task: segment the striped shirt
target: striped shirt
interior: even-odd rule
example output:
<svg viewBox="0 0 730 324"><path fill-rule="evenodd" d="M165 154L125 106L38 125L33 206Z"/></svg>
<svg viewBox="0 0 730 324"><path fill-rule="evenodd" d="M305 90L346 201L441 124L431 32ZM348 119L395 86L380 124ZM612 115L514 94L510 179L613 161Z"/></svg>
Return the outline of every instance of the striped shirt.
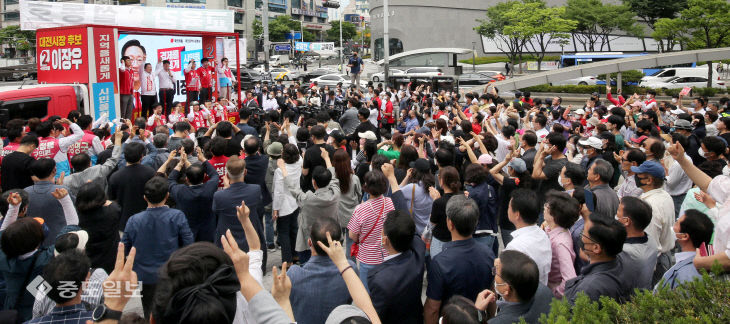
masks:
<svg viewBox="0 0 730 324"><path fill-rule="evenodd" d="M358 234L360 239L359 248L357 259L360 262L371 265L376 265L383 262L383 256L387 254L381 245L381 239L385 215L389 212L395 210L392 201L389 197L380 196L374 199L370 199L362 203L356 207L350 220L347 227L349 231ZM367 234L364 240L361 238ZM378 220L381 210L382 214Z"/></svg>

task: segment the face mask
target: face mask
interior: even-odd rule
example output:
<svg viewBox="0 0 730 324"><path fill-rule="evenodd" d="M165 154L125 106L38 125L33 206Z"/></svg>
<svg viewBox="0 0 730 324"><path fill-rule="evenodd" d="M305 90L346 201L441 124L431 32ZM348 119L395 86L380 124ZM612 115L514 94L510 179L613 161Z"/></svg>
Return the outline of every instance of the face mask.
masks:
<svg viewBox="0 0 730 324"><path fill-rule="evenodd" d="M573 151L575 149L575 145L572 143L567 143L567 146L568 150Z"/></svg>
<svg viewBox="0 0 730 324"><path fill-rule="evenodd" d="M269 98L272 99L275 97L273 95L269 95Z"/></svg>
<svg viewBox="0 0 730 324"><path fill-rule="evenodd" d="M637 177L639 176L635 174L634 176L634 180L637 187L641 187L644 185L641 182L641 178Z"/></svg>
<svg viewBox="0 0 730 324"><path fill-rule="evenodd" d="M674 105L675 104L677 103L677 99L676 98L672 98L671 101Z"/></svg>
<svg viewBox="0 0 730 324"><path fill-rule="evenodd" d="M564 188L563 179L561 175L559 175L558 180L559 185Z"/></svg>
<svg viewBox="0 0 730 324"><path fill-rule="evenodd" d="M645 153L646 151L647 150L643 147L638 148L640 149L640 151Z"/></svg>
<svg viewBox="0 0 730 324"><path fill-rule="evenodd" d="M497 288L497 284L495 279L494 283L494 287L493 287L495 292L497 295L498 299L503 299L503 296L501 292L500 293L498 289Z"/></svg>
<svg viewBox="0 0 730 324"><path fill-rule="evenodd" d="M704 152L704 150L700 147L698 150L698 154L702 157L706 159L707 159L706 152Z"/></svg>
<svg viewBox="0 0 730 324"><path fill-rule="evenodd" d="M581 152L581 154L585 156L586 154L587 156L587 149L582 149Z"/></svg>

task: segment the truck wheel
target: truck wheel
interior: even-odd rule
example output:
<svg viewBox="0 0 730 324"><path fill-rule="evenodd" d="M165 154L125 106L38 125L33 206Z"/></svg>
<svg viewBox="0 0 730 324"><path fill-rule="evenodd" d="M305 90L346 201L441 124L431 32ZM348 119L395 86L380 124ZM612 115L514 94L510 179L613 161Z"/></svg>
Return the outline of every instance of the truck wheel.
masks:
<svg viewBox="0 0 730 324"><path fill-rule="evenodd" d="M582 81L577 84L579 85L587 85L587 82L583 81Z"/></svg>

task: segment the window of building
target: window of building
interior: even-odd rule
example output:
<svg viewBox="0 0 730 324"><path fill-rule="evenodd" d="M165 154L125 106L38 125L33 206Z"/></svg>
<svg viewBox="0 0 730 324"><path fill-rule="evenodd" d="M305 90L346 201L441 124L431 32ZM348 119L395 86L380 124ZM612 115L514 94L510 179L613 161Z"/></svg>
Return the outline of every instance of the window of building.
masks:
<svg viewBox="0 0 730 324"><path fill-rule="evenodd" d="M202 4L206 4L207 0L166 0L166 2L173 3L185 3ZM140 2L138 1L137 1L138 3Z"/></svg>
<svg viewBox="0 0 730 324"><path fill-rule="evenodd" d="M119 0L118 3L120 5L136 5L141 4L141 1L139 0ZM204 1L203 3L205 3Z"/></svg>
<svg viewBox="0 0 730 324"><path fill-rule="evenodd" d="M235 12L234 15L234 23L237 24L243 24L244 22L244 14L239 12Z"/></svg>
<svg viewBox="0 0 730 324"><path fill-rule="evenodd" d="M294 8L301 8L301 0L291 0L291 7Z"/></svg>
<svg viewBox="0 0 730 324"><path fill-rule="evenodd" d="M448 53L425 53L423 54L412 55L393 60L390 65L397 66L420 66L424 67L439 66L446 66L448 62Z"/></svg>
<svg viewBox="0 0 730 324"><path fill-rule="evenodd" d="M311 16L304 16L304 21L308 22L312 22L313 21L313 17Z"/></svg>
<svg viewBox="0 0 730 324"><path fill-rule="evenodd" d="M228 6L237 7L243 7L243 0L227 0L227 2Z"/></svg>
<svg viewBox="0 0 730 324"><path fill-rule="evenodd" d="M326 18L317 18L317 22L320 23L324 24L325 22L326 24Z"/></svg>
<svg viewBox="0 0 730 324"><path fill-rule="evenodd" d="M19 20L20 14L19 16L19 12L5 12L4 15L4 20L7 21L12 21Z"/></svg>
<svg viewBox="0 0 730 324"><path fill-rule="evenodd" d="M19 4L19 0L6 0L5 3L5 5L8 5Z"/></svg>
<svg viewBox="0 0 730 324"><path fill-rule="evenodd" d="M403 52L403 44L401 40L397 38L389 38L389 51L390 55L397 54ZM376 61L384 58L383 38L379 38L375 40L375 45L374 58Z"/></svg>

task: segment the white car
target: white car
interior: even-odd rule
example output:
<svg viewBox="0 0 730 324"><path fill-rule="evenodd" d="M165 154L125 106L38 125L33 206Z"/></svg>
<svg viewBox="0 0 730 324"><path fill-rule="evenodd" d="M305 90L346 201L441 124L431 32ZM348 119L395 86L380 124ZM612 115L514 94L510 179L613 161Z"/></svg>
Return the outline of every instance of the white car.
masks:
<svg viewBox="0 0 730 324"><path fill-rule="evenodd" d="M277 80L285 80L283 81L295 80L299 78L299 72L298 72L294 70L283 68L272 68L268 71L270 71L272 78L272 79Z"/></svg>
<svg viewBox="0 0 730 324"><path fill-rule="evenodd" d="M417 67L413 68L410 68L405 71L405 74L410 77L430 77L443 76L444 74L442 69L437 67Z"/></svg>
<svg viewBox="0 0 730 324"><path fill-rule="evenodd" d="M644 81L640 82L639 86L644 87L662 89L675 89L687 87L697 87L699 88L706 87L707 83L707 77L696 77L674 77L666 81L656 80ZM712 85L713 89L714 88L726 89L725 81L713 80Z"/></svg>
<svg viewBox="0 0 730 324"><path fill-rule="evenodd" d="M311 82L317 82L318 86L321 87L326 86L335 87L338 83L342 83L342 87L346 88L350 87L352 83L350 78L346 75L342 74L328 74L312 79ZM362 90L367 88L367 81L361 79L359 86Z"/></svg>
<svg viewBox="0 0 730 324"><path fill-rule="evenodd" d="M597 77L593 76L585 76L583 77L582 77L571 79L554 82L552 82L552 85L596 85L597 80L598 81Z"/></svg>
<svg viewBox="0 0 730 324"><path fill-rule="evenodd" d="M372 74L371 78L373 82L379 82L385 80L384 74L384 70L383 72L379 72ZM389 69L389 76L404 76L405 74L406 73L402 70L398 69Z"/></svg>

